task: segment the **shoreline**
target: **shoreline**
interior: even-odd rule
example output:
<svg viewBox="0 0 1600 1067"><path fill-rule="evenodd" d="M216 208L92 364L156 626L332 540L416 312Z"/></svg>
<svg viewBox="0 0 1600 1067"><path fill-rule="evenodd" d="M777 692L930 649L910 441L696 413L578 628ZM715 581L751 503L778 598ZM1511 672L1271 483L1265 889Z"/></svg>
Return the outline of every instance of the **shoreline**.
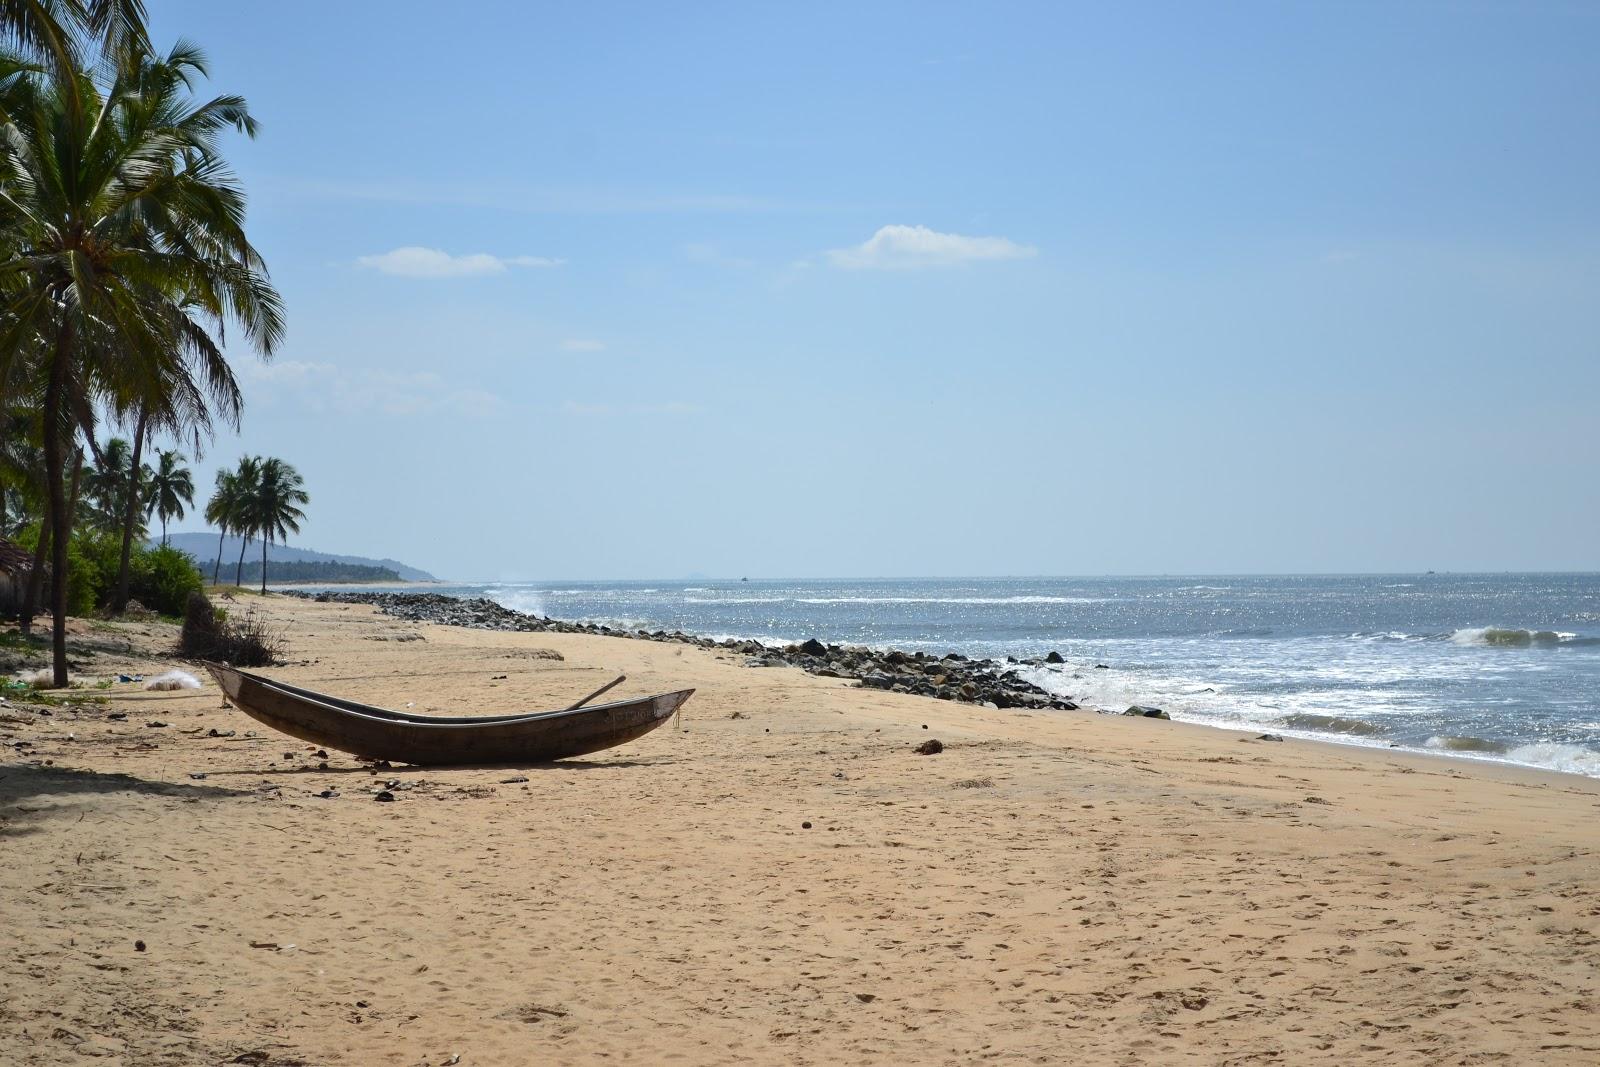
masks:
<svg viewBox="0 0 1600 1067"><path fill-rule="evenodd" d="M1593 880L1600 783L1574 776L1291 739L1278 743L1184 722L939 702L797 671L749 669L742 651L563 631L490 630L412 621L363 605L283 596L256 602L263 621L287 634L286 664L267 673L324 692L437 715L555 708L623 672L628 695L696 687L681 722L593 756L528 768L378 768L277 735L219 703L217 688L152 693L135 684L58 694L36 710L14 703L0 723L0 840L19 844L0 874L13 967L0 969L0 1058L23 1067L92 1062L377 1065L625 1061L640 1054L695 1063L1218 1062L1593 1062L1600 1038L1591 998L1600 980L1600 897ZM94 668L150 675L173 666L174 625L105 623Z"/></svg>
<svg viewBox="0 0 1600 1067"><path fill-rule="evenodd" d="M678 631L655 631L557 619L518 611L486 597L466 597L428 591L424 583L403 583L404 587L348 591L317 586L312 589L279 589L285 595L320 601L367 604L397 618L477 629L574 633L681 644L741 652L748 667L795 667L815 676L853 679L864 688L876 688L1002 710L1089 710L1105 715L1131 716L1140 708L1154 718L1171 718L1163 710L1136 703L1125 710L1081 703L1016 675L1019 668L1040 669L1061 666L1044 657L993 659L953 653L943 657L917 652L806 640L783 642L751 638L715 638ZM1509 768L1594 781L1600 776L1504 758L1504 753L1365 742L1357 738L1282 727L1264 728L1178 719L1187 725L1266 739L1291 738L1344 750L1409 754L1456 763ZM944 674L954 685L928 685L928 667L948 663L953 667ZM960 692L962 684L973 686L971 693Z"/></svg>

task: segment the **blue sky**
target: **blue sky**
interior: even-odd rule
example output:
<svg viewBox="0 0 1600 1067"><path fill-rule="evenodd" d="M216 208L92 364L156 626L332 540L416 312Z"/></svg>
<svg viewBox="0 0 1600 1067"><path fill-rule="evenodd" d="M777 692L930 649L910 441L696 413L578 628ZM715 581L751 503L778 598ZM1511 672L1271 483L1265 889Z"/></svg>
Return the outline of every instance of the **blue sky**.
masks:
<svg viewBox="0 0 1600 1067"><path fill-rule="evenodd" d="M862 576L1600 568L1600 7L1584 4L521 4L296 3L245 5L151 0L155 36L198 40L213 58L214 89L245 93L263 124L260 139L232 147L252 199L252 230L288 303L289 342L265 368L239 349L248 402L242 434L218 438L196 474L248 451L280 455L299 466L313 495L306 546L398 558L452 577Z"/></svg>

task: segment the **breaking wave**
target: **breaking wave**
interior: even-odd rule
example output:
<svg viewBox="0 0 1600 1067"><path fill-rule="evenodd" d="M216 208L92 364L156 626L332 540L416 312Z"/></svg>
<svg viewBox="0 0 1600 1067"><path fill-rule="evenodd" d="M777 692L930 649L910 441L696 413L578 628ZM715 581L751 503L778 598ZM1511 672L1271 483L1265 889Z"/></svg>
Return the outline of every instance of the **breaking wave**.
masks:
<svg viewBox="0 0 1600 1067"><path fill-rule="evenodd" d="M821 605L842 604L956 604L979 605L1036 604L1083 604L1111 602L1116 598L1031 595L1000 597L878 597L862 596L795 598L796 602Z"/></svg>
<svg viewBox="0 0 1600 1067"><path fill-rule="evenodd" d="M1286 717L1281 721L1284 727L1302 730L1357 736L1377 736L1383 732L1381 727L1373 723L1360 719L1315 713L1296 713Z"/></svg>
<svg viewBox="0 0 1600 1067"><path fill-rule="evenodd" d="M1427 739L1425 748L1454 752L1475 752L1495 754L1506 754L1510 747L1504 743L1489 739L1469 736L1434 736Z"/></svg>
<svg viewBox="0 0 1600 1067"><path fill-rule="evenodd" d="M1523 648L1537 647L1548 648L1567 646L1587 646L1600 645L1600 638L1582 637L1572 632L1495 627L1460 628L1451 634L1449 639L1457 645Z"/></svg>

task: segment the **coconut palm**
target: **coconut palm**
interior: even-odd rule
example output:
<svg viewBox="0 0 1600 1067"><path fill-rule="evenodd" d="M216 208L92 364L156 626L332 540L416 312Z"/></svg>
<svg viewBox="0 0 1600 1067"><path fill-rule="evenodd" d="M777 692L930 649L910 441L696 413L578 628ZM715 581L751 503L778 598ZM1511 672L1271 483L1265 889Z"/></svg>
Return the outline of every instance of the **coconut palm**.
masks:
<svg viewBox="0 0 1600 1067"><path fill-rule="evenodd" d="M219 583L221 557L225 539L230 529L231 516L237 507L237 479L233 472L218 470L215 476L213 493L207 502L204 512L205 522L219 527L219 545L214 564L213 585Z"/></svg>
<svg viewBox="0 0 1600 1067"><path fill-rule="evenodd" d="M299 533L299 522L306 517L298 505L309 504L309 497L303 488L303 480L293 466L277 458L267 458L261 461L259 481L251 504L252 528L262 541L262 593L266 594L268 550L271 543L284 541L290 532Z"/></svg>
<svg viewBox="0 0 1600 1067"><path fill-rule="evenodd" d="M107 533L116 530L120 524L130 492L137 482L131 446L127 440L113 437L101 447L96 458L84 473L84 493L87 512L84 518L95 528Z"/></svg>
<svg viewBox="0 0 1600 1067"><path fill-rule="evenodd" d="M244 197L219 153L220 137L230 128L253 136L256 127L242 98L227 95L196 105L189 95L190 82L206 70L199 51L182 43L161 59L130 48L98 82L89 73L29 66L21 56L0 56L0 251L0 381L15 380L10 363L28 361L28 377L43 384L44 451L53 537L54 683L66 685L65 597L69 527L63 481L68 446L85 411L101 400L119 412L145 407L184 412L204 432L214 414L235 425L242 397L216 339L231 321L263 356L271 353L283 331L280 301L243 229Z"/></svg>
<svg viewBox="0 0 1600 1067"><path fill-rule="evenodd" d="M237 469L233 474L232 496L229 506L229 527L241 537L241 550L236 566L236 586L242 585L242 565L244 556L258 528L256 524L257 507L256 503L260 488L262 459L246 455L240 459Z"/></svg>
<svg viewBox="0 0 1600 1067"><path fill-rule="evenodd" d="M34 56L68 70L76 66L86 45L98 43L113 50L126 41L146 42L146 16L143 0L0 0L0 38Z"/></svg>
<svg viewBox="0 0 1600 1067"><path fill-rule="evenodd" d="M150 478L147 514L153 513L159 517L162 527L161 544L167 544L167 524L170 519L182 519L185 515L185 505L192 507L194 489L191 471L183 464L185 456L174 450L167 450L160 453L157 467Z"/></svg>

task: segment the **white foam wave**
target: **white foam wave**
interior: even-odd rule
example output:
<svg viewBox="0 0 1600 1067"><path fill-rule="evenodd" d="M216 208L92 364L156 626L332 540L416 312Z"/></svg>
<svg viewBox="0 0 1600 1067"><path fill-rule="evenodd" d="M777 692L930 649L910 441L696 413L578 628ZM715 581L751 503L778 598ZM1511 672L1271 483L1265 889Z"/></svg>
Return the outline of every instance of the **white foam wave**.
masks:
<svg viewBox="0 0 1600 1067"><path fill-rule="evenodd" d="M1580 745L1545 742L1514 747L1504 755L1506 760L1531 766L1600 778L1600 752Z"/></svg>
<svg viewBox="0 0 1600 1067"><path fill-rule="evenodd" d="M691 604L746 604L769 603L785 603L789 598L781 597L758 597L685 597L683 602Z"/></svg>
<svg viewBox="0 0 1600 1067"><path fill-rule="evenodd" d="M878 597L862 596L795 598L796 602L817 605L854 604L957 604L980 605L1043 604L1083 604L1112 602L1117 598L1031 595L1020 595L1003 597Z"/></svg>
<svg viewBox="0 0 1600 1067"><path fill-rule="evenodd" d="M1565 644L1589 644L1600 643L1600 639L1579 637L1576 633L1561 631L1497 627L1460 628L1450 635L1450 640L1457 645L1525 648L1530 647L1554 647Z"/></svg>
<svg viewBox="0 0 1600 1067"><path fill-rule="evenodd" d="M486 589L484 595L503 607L526 614L544 617L549 614L542 594L536 591L498 588Z"/></svg>

